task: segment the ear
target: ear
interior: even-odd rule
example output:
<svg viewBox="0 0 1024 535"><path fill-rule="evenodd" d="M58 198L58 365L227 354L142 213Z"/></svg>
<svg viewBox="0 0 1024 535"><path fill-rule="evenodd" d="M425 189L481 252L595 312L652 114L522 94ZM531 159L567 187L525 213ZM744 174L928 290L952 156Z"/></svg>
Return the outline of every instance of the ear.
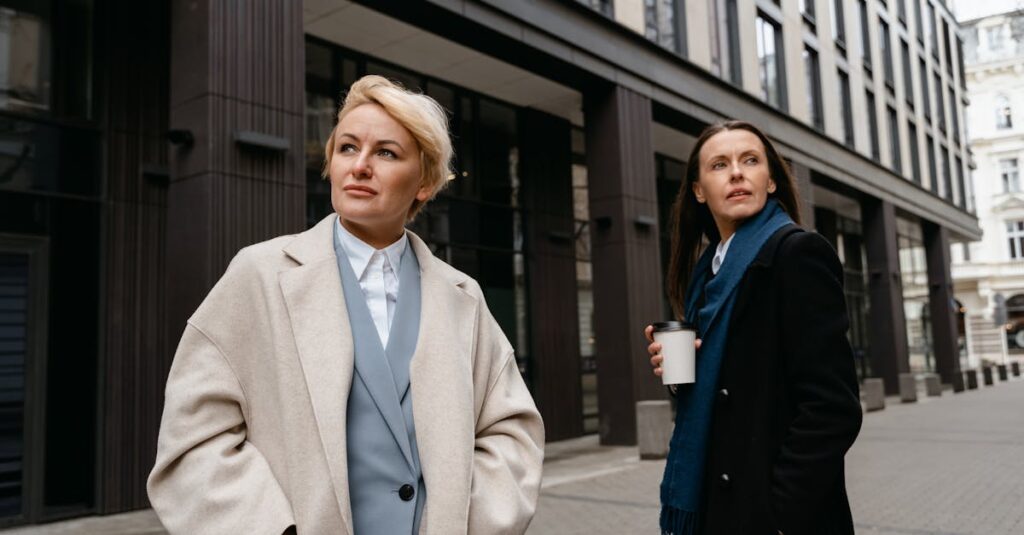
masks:
<svg viewBox="0 0 1024 535"><path fill-rule="evenodd" d="M428 201L432 196L434 191L434 187L424 184L419 189L416 194L415 198L422 203Z"/></svg>
<svg viewBox="0 0 1024 535"><path fill-rule="evenodd" d="M769 177L768 182L767 190L769 194L770 194L774 193L777 189L775 181Z"/></svg>
<svg viewBox="0 0 1024 535"><path fill-rule="evenodd" d="M702 204L706 202L706 199L701 185L699 181L692 184L692 190L698 202Z"/></svg>

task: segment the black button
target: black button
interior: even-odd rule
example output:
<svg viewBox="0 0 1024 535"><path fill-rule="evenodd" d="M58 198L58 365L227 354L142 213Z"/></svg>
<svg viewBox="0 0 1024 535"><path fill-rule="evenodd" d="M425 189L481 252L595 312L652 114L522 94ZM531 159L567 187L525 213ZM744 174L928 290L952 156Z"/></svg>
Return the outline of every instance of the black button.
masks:
<svg viewBox="0 0 1024 535"><path fill-rule="evenodd" d="M723 488L728 488L730 484L730 478L728 474L723 472L720 476L720 483Z"/></svg>
<svg viewBox="0 0 1024 535"><path fill-rule="evenodd" d="M399 490L399 497L404 501L410 501L414 497L415 491L414 487L409 484L404 484Z"/></svg>
<svg viewBox="0 0 1024 535"><path fill-rule="evenodd" d="M729 394L729 391L726 389L724 388L719 391L720 396L724 399L724 398L728 398Z"/></svg>

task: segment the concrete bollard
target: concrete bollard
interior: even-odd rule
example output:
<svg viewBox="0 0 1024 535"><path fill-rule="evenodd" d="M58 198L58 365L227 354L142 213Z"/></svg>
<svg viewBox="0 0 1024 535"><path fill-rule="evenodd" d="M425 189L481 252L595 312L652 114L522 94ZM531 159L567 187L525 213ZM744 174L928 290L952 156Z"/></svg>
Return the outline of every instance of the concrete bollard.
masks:
<svg viewBox="0 0 1024 535"><path fill-rule="evenodd" d="M970 369L965 372L967 380L967 389L978 389L978 384L977 369Z"/></svg>
<svg viewBox="0 0 1024 535"><path fill-rule="evenodd" d="M905 403L916 402L917 400L917 391L916 378L914 373L899 373L899 389L901 402Z"/></svg>
<svg viewBox="0 0 1024 535"><path fill-rule="evenodd" d="M1018 361L1014 361L1011 365L1012 372L1015 377L1020 377L1021 375L1021 369L1020 364Z"/></svg>
<svg viewBox="0 0 1024 535"><path fill-rule="evenodd" d="M999 380L1004 382L1009 380L1008 373L1008 366L1005 364L998 364L997 368Z"/></svg>
<svg viewBox="0 0 1024 535"><path fill-rule="evenodd" d="M965 391L966 387L965 375L962 371L958 371L952 375L952 388L954 393L961 393Z"/></svg>
<svg viewBox="0 0 1024 535"><path fill-rule="evenodd" d="M992 386L994 383L992 370L992 366L985 366L982 368L983 382L985 386Z"/></svg>
<svg viewBox="0 0 1024 535"><path fill-rule="evenodd" d="M885 401L884 382L882 378L868 378L863 381L862 392L866 407L864 408L869 412L885 409Z"/></svg>
<svg viewBox="0 0 1024 535"><path fill-rule="evenodd" d="M655 459L663 459L667 457L673 426L671 406L669 400L651 400L636 402L637 437L640 459L644 460Z"/></svg>
<svg viewBox="0 0 1024 535"><path fill-rule="evenodd" d="M940 378L937 374L928 374L924 377L925 381L926 393L928 397L940 397L942 394L942 386Z"/></svg>

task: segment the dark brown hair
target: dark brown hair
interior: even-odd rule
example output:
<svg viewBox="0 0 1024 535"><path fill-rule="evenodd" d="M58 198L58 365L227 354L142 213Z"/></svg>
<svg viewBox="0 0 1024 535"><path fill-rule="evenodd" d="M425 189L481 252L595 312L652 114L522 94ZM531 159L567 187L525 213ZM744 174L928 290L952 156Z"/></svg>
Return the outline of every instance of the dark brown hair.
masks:
<svg viewBox="0 0 1024 535"><path fill-rule="evenodd" d="M668 271L668 296L674 312L679 319L684 318L685 296L705 235L712 244L720 239L719 232L708 206L697 201L693 186L700 178L700 151L707 141L718 133L735 130L746 130L757 136L764 146L770 177L776 185L776 190L768 196L777 199L781 206L796 223L800 224L800 199L788 166L770 141L762 131L752 124L744 121L732 120L708 126L698 138L686 164L686 173L672 210L671 231L671 247Z"/></svg>

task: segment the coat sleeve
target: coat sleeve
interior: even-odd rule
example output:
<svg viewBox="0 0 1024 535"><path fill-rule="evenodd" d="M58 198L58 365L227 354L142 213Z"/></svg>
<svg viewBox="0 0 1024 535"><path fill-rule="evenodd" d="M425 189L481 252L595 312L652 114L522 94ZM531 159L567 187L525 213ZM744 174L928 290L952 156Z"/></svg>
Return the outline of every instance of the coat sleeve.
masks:
<svg viewBox="0 0 1024 535"><path fill-rule="evenodd" d="M151 503L165 527L172 534L190 534L255 533L280 534L294 524L291 506L263 456L246 438L247 425L245 396L240 383L225 357L215 344L196 327L188 324L174 359L166 386L164 410L159 435L156 463L148 479L147 488Z"/></svg>
<svg viewBox="0 0 1024 535"><path fill-rule="evenodd" d="M781 299L781 348L787 394L797 413L782 438L782 445L773 467L773 490L776 520L781 531L788 534L806 533L815 514L820 513L822 500L841 491L845 453L852 445L860 429L862 415L852 351L846 335L848 320L842 284L842 267L831 245L817 233L807 232L793 235L782 244L776 262Z"/></svg>
<svg viewBox="0 0 1024 535"><path fill-rule="evenodd" d="M525 532L534 514L540 487L543 461L544 431L542 419L520 374L512 348L497 323L482 306L483 314L477 348L492 364L487 387L477 418L473 461L468 534L520 534Z"/></svg>

